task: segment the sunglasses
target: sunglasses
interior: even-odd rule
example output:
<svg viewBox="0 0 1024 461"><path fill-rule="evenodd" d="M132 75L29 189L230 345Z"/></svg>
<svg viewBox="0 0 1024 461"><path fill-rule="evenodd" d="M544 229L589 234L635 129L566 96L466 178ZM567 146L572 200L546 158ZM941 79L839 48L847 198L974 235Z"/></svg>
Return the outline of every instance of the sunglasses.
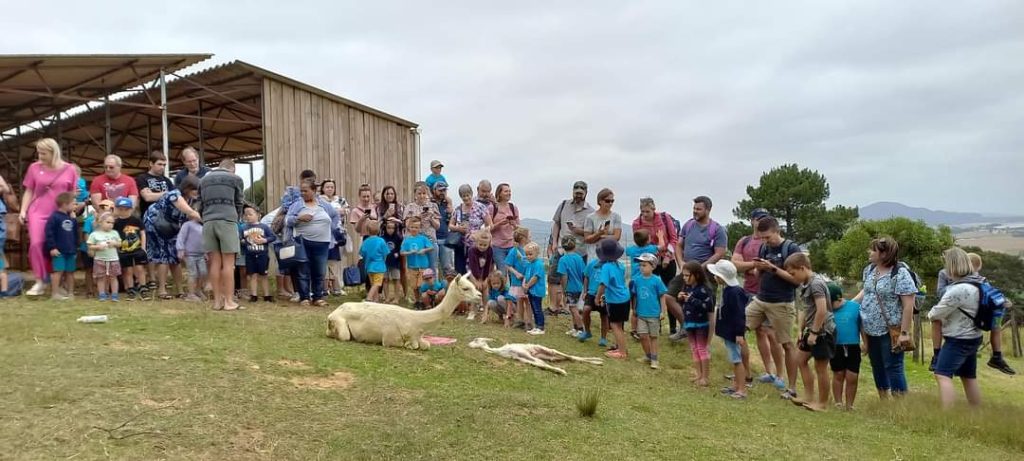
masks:
<svg viewBox="0 0 1024 461"><path fill-rule="evenodd" d="M604 202L607 203L613 203L616 201L613 199L605 199Z"/></svg>

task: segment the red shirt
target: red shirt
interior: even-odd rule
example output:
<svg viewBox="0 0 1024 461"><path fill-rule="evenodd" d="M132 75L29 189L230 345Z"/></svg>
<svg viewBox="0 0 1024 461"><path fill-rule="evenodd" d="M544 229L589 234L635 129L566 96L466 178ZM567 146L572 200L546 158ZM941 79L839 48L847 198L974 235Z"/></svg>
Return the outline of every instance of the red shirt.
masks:
<svg viewBox="0 0 1024 461"><path fill-rule="evenodd" d="M101 200L105 199L113 201L120 197L139 196L139 192L135 180L131 177L122 173L116 179L112 179L104 173L94 179L90 186L90 195L101 193Z"/></svg>
<svg viewBox="0 0 1024 461"><path fill-rule="evenodd" d="M652 222L647 223L643 222L642 216L638 216L632 223L632 228L634 232L639 229L643 229L649 232L649 243L658 246L661 242L663 236L665 236L666 250L658 252L660 257L664 257L670 253L674 253L679 242L674 223L662 217L666 215L662 212L655 212Z"/></svg>
<svg viewBox="0 0 1024 461"><path fill-rule="evenodd" d="M758 257L760 249L762 245L762 240L755 236L747 236L740 239L734 247L733 254L741 255L745 262L751 262ZM755 276L752 269L744 273L744 290L750 294L755 295L759 292L760 277Z"/></svg>

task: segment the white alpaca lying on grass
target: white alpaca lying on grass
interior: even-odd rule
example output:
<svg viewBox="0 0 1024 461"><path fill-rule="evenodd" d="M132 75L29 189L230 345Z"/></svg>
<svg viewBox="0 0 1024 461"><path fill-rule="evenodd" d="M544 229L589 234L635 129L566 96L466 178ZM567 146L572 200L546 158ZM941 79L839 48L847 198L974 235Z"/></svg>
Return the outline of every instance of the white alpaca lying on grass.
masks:
<svg viewBox="0 0 1024 461"><path fill-rule="evenodd" d="M460 275L453 280L441 302L434 308L422 311L417 311L394 305L368 302L345 302L328 316L328 325L327 336L343 341L354 341L373 344L381 344L387 347L400 347L423 350L429 349L430 344L422 338L425 331L436 326L449 317L461 302L479 300L481 295L468 276Z"/></svg>
<svg viewBox="0 0 1024 461"><path fill-rule="evenodd" d="M565 370L551 365L547 362L555 362L567 360L598 365L603 365L603 359L594 357L580 357L569 355L541 345L512 343L496 348L489 347L488 342L495 340L488 338L476 338L467 345L471 348L478 348L503 357L515 360L564 375L568 373Z"/></svg>

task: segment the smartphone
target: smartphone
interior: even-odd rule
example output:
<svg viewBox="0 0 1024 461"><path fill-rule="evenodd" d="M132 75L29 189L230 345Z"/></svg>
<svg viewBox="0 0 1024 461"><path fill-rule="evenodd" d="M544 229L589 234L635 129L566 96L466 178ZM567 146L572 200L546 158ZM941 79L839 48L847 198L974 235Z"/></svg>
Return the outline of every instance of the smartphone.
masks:
<svg viewBox="0 0 1024 461"><path fill-rule="evenodd" d="M429 208L430 207L425 206L421 208L423 213L427 213Z"/></svg>
<svg viewBox="0 0 1024 461"><path fill-rule="evenodd" d="M371 210L369 209L363 209L363 211L365 215L369 215L371 214Z"/></svg>
<svg viewBox="0 0 1024 461"><path fill-rule="evenodd" d="M603 226L606 227L604 228L610 227L610 220L606 221L605 222Z"/></svg>

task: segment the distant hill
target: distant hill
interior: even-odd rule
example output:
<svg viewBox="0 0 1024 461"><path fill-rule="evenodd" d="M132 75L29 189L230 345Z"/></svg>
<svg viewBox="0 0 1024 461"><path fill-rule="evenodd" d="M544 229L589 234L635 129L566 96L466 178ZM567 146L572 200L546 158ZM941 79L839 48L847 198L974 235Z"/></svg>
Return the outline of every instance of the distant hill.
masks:
<svg viewBox="0 0 1024 461"><path fill-rule="evenodd" d="M530 230L532 240L540 244L542 249L546 249L547 244L551 231L552 222L530 218L523 218L520 223ZM632 243L632 231L631 226L627 223L623 223L622 239L620 241L624 247Z"/></svg>
<svg viewBox="0 0 1024 461"><path fill-rule="evenodd" d="M860 218L868 220L881 220L893 217L903 217L915 220L922 220L931 226L944 225L955 226L969 224L1000 223L1019 221L1024 221L1024 217L1000 216L987 215L979 213L942 211L918 207L911 207L897 202L879 202L859 208Z"/></svg>

